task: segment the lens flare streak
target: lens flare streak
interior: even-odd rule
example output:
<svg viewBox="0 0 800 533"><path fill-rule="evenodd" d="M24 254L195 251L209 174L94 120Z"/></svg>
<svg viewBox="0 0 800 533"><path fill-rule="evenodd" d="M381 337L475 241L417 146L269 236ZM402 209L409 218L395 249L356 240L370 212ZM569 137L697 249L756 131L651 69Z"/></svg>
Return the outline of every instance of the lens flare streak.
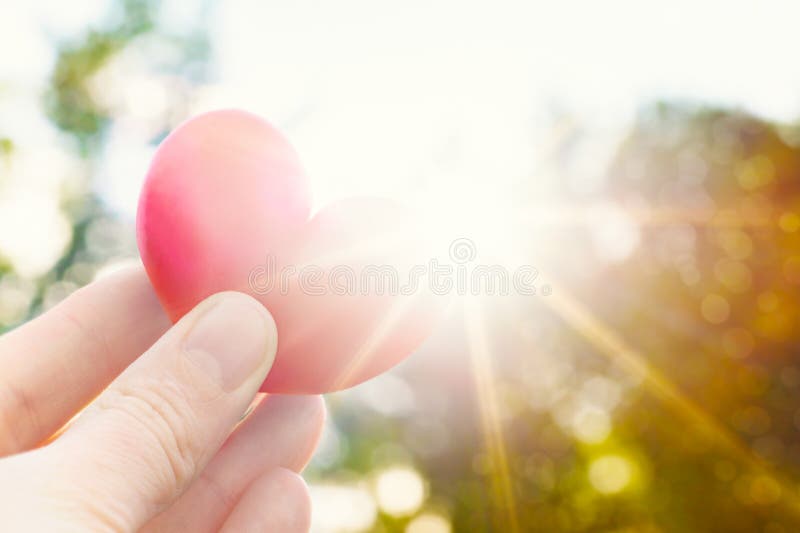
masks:
<svg viewBox="0 0 800 533"><path fill-rule="evenodd" d="M464 322L477 394L477 404L480 411L481 425L491 465L492 491L499 504L499 508L504 510L504 516L494 518L497 531L506 531L510 533L516 533L520 531L513 487L508 461L507 451L499 414L498 397L492 361L492 355L485 320L477 299L465 299L463 308Z"/></svg>
<svg viewBox="0 0 800 533"><path fill-rule="evenodd" d="M683 394L678 387L657 370L648 364L643 356L625 342L621 336L609 328L588 309L570 295L563 285L554 283L554 289L551 295L545 300L552 310L596 348L600 352L633 376L640 378L650 392L688 421L711 441L728 451L752 471L761 475L768 476L780 484L781 490L781 502L791 511L800 517L800 498L797 494L796 484L782 476L771 468L722 424Z"/></svg>

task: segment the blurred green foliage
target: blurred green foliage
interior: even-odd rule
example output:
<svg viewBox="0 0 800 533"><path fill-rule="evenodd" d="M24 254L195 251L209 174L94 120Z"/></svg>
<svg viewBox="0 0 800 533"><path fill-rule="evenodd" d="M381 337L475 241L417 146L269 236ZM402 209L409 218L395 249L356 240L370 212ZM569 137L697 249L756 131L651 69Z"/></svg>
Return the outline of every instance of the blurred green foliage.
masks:
<svg viewBox="0 0 800 533"><path fill-rule="evenodd" d="M49 116L57 126L76 138L84 156L90 156L106 123L110 118L107 110L101 109L92 97L86 86L87 80L101 68L113 55L121 50L135 37L153 29L153 12L158 3L152 1L126 0L122 4L122 14L120 22L112 28L101 30L90 30L80 42L66 44L61 47L51 79L51 86L45 97L45 106Z"/></svg>
<svg viewBox="0 0 800 533"><path fill-rule="evenodd" d="M155 17L161 3L151 0L125 0L116 5L108 27L89 29L83 37L63 42L59 47L48 87L42 96L42 106L48 117L64 134L76 156L87 163L80 178L79 194L63 194L62 209L72 222L70 243L51 270L35 282L35 293L24 316L8 322L0 321L0 333L14 326L22 319L30 318L43 310L49 290L56 286L56 294L71 290L91 280L95 272L111 260L135 257L137 253L133 237L133 227L108 208L91 187L92 173L101 157L109 124L113 119L111 111L98 102L90 88L91 78L138 38L156 31ZM178 69L204 62L208 52L208 45L202 34L190 33L180 38L171 38L179 46L181 62L172 68ZM15 148L12 135L0 138L0 159L11 156ZM94 246L88 238L94 228L108 242ZM0 249L0 269L11 273L11 267L3 258ZM193 68L189 74L197 77L199 69Z"/></svg>

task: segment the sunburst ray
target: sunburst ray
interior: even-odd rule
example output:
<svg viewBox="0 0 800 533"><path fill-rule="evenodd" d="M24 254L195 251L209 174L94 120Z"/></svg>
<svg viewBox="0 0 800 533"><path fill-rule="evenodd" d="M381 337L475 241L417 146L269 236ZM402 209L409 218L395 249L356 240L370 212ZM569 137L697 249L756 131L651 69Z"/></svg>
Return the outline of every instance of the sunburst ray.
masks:
<svg viewBox="0 0 800 533"><path fill-rule="evenodd" d="M722 448L735 457L753 473L770 477L781 486L781 502L796 515L800 517L800 497L795 484L777 472L755 454L730 430L686 396L665 376L647 362L644 356L626 342L621 336L606 325L589 310L569 294L563 285L553 284L553 278L548 276L553 287L553 292L544 299L551 309L588 341L602 354L632 375L640 379L646 388L680 416L691 423L692 427L700 430L705 437Z"/></svg>
<svg viewBox="0 0 800 533"><path fill-rule="evenodd" d="M516 533L520 531L506 443L500 418L498 395L489 337L482 310L477 299L469 298L464 300L464 320L477 396L477 403L480 413L481 425L491 465L492 492L502 511L502 515L494 517L498 531L506 531L510 533Z"/></svg>

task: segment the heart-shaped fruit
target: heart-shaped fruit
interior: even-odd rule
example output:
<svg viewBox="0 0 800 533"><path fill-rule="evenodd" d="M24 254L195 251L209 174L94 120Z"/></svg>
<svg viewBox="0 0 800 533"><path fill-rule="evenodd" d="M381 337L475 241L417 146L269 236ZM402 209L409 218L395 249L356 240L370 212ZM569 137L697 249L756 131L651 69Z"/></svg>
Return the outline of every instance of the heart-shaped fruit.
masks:
<svg viewBox="0 0 800 533"><path fill-rule="evenodd" d="M242 111L226 110L203 114L184 123L165 139L156 152L141 194L137 219L137 238L141 256L151 281L170 317L175 321L203 299L223 290L238 290L255 296L270 310L278 327L279 345L276 360L261 390L279 393L322 393L349 387L385 371L411 353L427 337L442 310L442 302L423 287L423 264L417 244L419 236L410 213L389 201L365 198L345 200L329 205L311 218L309 187L297 155L282 135L261 118Z"/></svg>

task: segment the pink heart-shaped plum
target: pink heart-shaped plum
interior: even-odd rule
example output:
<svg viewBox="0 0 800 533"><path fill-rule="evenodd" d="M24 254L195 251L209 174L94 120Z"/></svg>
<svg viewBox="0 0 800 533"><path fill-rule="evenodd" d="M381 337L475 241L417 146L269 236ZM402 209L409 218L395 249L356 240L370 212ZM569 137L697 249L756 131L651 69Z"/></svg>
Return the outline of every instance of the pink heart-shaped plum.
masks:
<svg viewBox="0 0 800 533"><path fill-rule="evenodd" d="M311 207L308 182L297 155L285 138L263 119L243 111L226 110L203 114L182 124L163 141L155 155L142 190L137 217L137 239L142 259L154 288L173 322L209 295L226 290L238 290L255 296L271 311L278 328L279 342L276 360L261 390L278 393L322 393L349 387L385 371L411 353L429 334L442 310L441 299L410 282L413 266L424 264L417 244L419 235L410 212L385 199L355 198L333 203L310 218Z"/></svg>

